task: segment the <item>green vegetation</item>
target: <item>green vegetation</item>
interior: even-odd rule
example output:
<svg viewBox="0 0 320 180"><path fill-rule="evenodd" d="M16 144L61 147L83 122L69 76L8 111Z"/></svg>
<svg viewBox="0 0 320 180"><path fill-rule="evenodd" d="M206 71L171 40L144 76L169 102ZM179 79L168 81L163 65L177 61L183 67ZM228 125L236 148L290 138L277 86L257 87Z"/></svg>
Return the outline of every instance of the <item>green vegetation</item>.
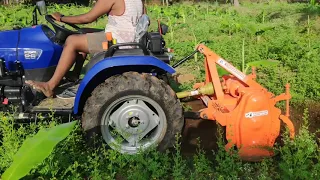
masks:
<svg viewBox="0 0 320 180"><path fill-rule="evenodd" d="M50 155L54 148L57 144L68 136L73 129L77 121L73 121L73 122L61 124L48 129L40 129L38 133L33 137L25 140L13 159L13 162L3 175L3 179L19 179L27 175L32 168L40 163Z"/></svg>
<svg viewBox="0 0 320 180"><path fill-rule="evenodd" d="M229 5L207 4L197 4L193 6L189 3L179 4L167 7L153 6L148 6L148 12L151 18L151 29L155 29L157 25L156 20L159 19L170 26L170 31L166 36L168 47L172 47L175 51L175 61L176 61L193 51L196 45L201 42L205 42L207 46L224 58L231 62L240 69L242 69L242 60L246 63L263 60L276 60L282 62L276 67L258 69L258 81L276 94L281 94L284 90L284 86L288 81L291 85L292 101L301 103L306 100L319 100L320 94L320 76L319 72L320 64L319 58L320 50L320 24L320 17L319 19L320 6L309 4L303 4L273 3L272 2L265 4L245 4L241 7L236 8ZM32 19L31 8L20 5L12 7L0 6L0 30L10 29L14 26L20 26L24 27L29 25ZM86 7L71 5L58 5L54 4L48 7L48 12L51 13L57 11L67 15L74 15L88 11L91 7ZM184 65L184 66L192 71L197 76L202 79L204 75L204 70L201 57L196 56L194 60ZM85 25L89 27L103 28L108 20L104 17L94 23ZM43 17L39 17L41 23L48 24Z"/></svg>
<svg viewBox="0 0 320 180"><path fill-rule="evenodd" d="M241 7L236 8L228 5L208 4L179 4L163 8L158 6L148 6L148 11L151 17L152 29L156 28L156 18L171 26L170 31L166 36L168 47L172 47L175 51L175 61L192 52L196 44L203 42L214 51L241 69L255 61L269 60L281 62L277 64L257 69L258 81L275 94L284 93L284 85L289 81L294 104L300 104L306 101L320 101L320 87L320 63L319 59L320 49L320 7L314 3L308 4L298 4L276 3L271 2L264 4L245 4ZM178 135L175 149L162 153L152 150L134 156L122 155L112 150L107 150L103 147L91 147L85 144L81 127L77 124L74 130L62 141L58 143L48 158L32 168L30 172L24 179L34 179L38 178L49 179L114 179L118 178L135 179L275 179L320 179L320 153L317 136L308 130L309 122L309 116L306 112L299 133L294 141L290 141L287 132L283 135L283 141L275 147L276 156L259 163L249 163L241 162L235 154L231 155L224 151L224 145L221 128L216 134L219 138L217 142L218 148L206 154L199 145L197 153L186 159L181 152L181 147ZM56 118L48 120L41 120L37 123L23 124L16 125L10 114L0 113L0 171L1 175L11 166L17 152L27 138L35 137L39 130L57 125L60 120ZM0 6L0 30L10 29L14 26L28 27L32 18L31 7L19 5L11 7ZM195 75L197 80L201 80L205 77L202 57L197 57L182 66ZM73 15L85 12L90 8L72 5L52 5L48 7L49 14L57 10L66 15ZM102 18L97 22L85 26L103 28L107 20ZM182 84L179 89L191 88L188 84ZM47 24L42 16L39 22Z"/></svg>
<svg viewBox="0 0 320 180"><path fill-rule="evenodd" d="M257 163L248 163L240 161L236 154L231 155L224 150L223 131L219 127L216 134L218 138L217 144L218 148L211 153L207 153L198 145L197 152L192 157L186 158L181 154L180 136L176 136L177 140L174 150L161 153L153 149L134 156L120 154L113 150L108 150L104 147L97 147L87 146L84 141L81 127L77 124L73 132L56 146L48 158L34 166L30 167L26 165L20 168L27 170L31 169L30 173L22 179L34 179L38 178L51 179L81 179L85 178L100 179L114 179L122 177L128 179L217 179L234 179L238 178L251 179L319 179L320 175L320 167L318 162L320 159L320 151L316 142L314 134L308 132L308 117L306 113L301 129L294 142L289 140L288 131L285 132L283 145L278 145L275 147L276 157ZM16 127L12 117L8 114L0 114L0 133L3 137L0 146L0 175L10 166L14 159L19 148L26 138L37 137L36 132L40 129L53 127L59 122L55 118L49 121L41 120L37 124L33 123ZM21 148L20 153L26 153L26 149ZM33 157L32 153L27 155L25 154L26 158ZM69 128L73 126L74 124L69 124ZM6 180L4 175L2 180Z"/></svg>

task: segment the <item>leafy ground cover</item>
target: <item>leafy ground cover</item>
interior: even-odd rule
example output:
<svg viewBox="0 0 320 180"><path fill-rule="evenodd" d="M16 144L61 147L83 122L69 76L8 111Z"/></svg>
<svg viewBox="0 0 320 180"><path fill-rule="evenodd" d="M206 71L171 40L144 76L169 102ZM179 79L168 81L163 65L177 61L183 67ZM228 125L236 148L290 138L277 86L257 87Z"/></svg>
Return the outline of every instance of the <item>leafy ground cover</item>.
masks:
<svg viewBox="0 0 320 180"><path fill-rule="evenodd" d="M50 155L41 163L32 169L23 179L134 179L223 179L319 179L320 175L320 165L319 167L320 153L319 148L315 139L315 135L308 130L308 116L305 112L303 124L294 142L289 140L287 131L284 135L283 144L277 144L274 149L277 156L257 163L252 163L242 162L235 153L231 155L224 150L223 131L219 126L215 134L217 137L217 149L210 152L205 152L199 144L196 153L186 156L182 154L181 144L179 140L181 137L177 136L176 144L174 148L165 152L159 152L153 149L134 156L120 154L113 150L108 150L104 147L95 147L89 146L84 142L83 135L81 128L78 123L75 129L67 138L58 144ZM0 114L0 132L3 137L0 146L0 174L2 174L11 164L15 155L25 139L35 135L37 131L49 127L55 126L59 122L55 117L49 121L40 120L37 125L33 123L16 127L10 114ZM36 154L32 157L38 158Z"/></svg>
<svg viewBox="0 0 320 180"><path fill-rule="evenodd" d="M306 100L319 100L320 88L318 84L320 80L318 55L320 50L320 42L318 41L320 34L320 29L319 6L313 5L295 3L295 4L282 3L254 4L245 4L241 7L237 8L228 5L208 4L203 3L194 5L186 3L166 7L154 6L148 6L148 12L152 21L151 29L155 29L157 25L156 20L159 19L170 26L170 31L166 36L168 47L172 47L175 51L175 58L173 63L194 50L196 44L203 42L220 55L231 62L236 66L241 69L243 60L247 63L260 60L278 60L282 63L277 67L264 68L259 70L259 81L276 94L282 93L286 82L291 83L293 98L293 102L303 102ZM12 7L0 6L0 30L5 30L10 29L14 26L29 26L32 20L31 7L21 5ZM51 13L57 11L67 15L74 15L88 11L91 7L87 7L72 5L58 5L54 4L48 7L48 12ZM201 56L196 58L183 66L191 69L198 79L203 78L204 72ZM103 28L108 20L104 17L94 23L85 25L89 27ZM48 24L43 17L40 17L40 23Z"/></svg>
<svg viewBox="0 0 320 180"><path fill-rule="evenodd" d="M152 29L156 29L156 18L170 25L170 31L165 37L169 47L175 49L175 59L173 63L193 51L196 44L203 42L214 51L232 63L240 69L247 63L259 60L277 60L281 62L278 66L269 67L258 69L258 81L275 94L284 93L284 86L288 81L291 85L291 92L293 96L291 103L296 106L292 113L296 120L295 124L299 129L299 133L295 141L289 141L287 133L283 135L283 139L275 148L277 156L259 163L246 163L239 160L236 155L231 156L224 151L219 125L216 134L212 133L206 136L219 136L214 143L217 147L212 151L203 151L205 144L198 143L197 151L185 158L184 145L177 142L175 148L165 153L160 153L153 150L134 156L121 155L111 150L107 150L103 147L89 148L85 143L79 126L63 141L55 148L53 153L42 163L33 169L25 179L81 179L85 178L102 179L320 179L320 158L318 142L319 134L316 134L319 129L319 114L317 110L320 91L319 57L320 51L320 7L315 5L279 3L245 4L241 7L235 8L228 5L208 4L203 3L199 4L184 3L166 7L154 6L148 6L148 11L151 18ZM24 139L33 135L40 129L60 123L58 119L54 118L49 121L42 120L37 124L15 125L10 114L0 114L0 175L8 168ZM10 7L0 6L0 30L10 29L14 26L29 26L32 16L31 12L32 8L28 6L17 5ZM181 73L187 72L193 76L188 81L176 87L176 91L189 89L193 81L201 81L204 77L204 71L202 57L197 56L179 68ZM73 5L53 5L48 7L49 13L58 11L66 15L73 15L88 11L90 7L85 7ZM107 20L102 18L96 22L86 26L90 27L103 28ZM42 16L39 22L47 24ZM310 102L309 109L302 111Z"/></svg>

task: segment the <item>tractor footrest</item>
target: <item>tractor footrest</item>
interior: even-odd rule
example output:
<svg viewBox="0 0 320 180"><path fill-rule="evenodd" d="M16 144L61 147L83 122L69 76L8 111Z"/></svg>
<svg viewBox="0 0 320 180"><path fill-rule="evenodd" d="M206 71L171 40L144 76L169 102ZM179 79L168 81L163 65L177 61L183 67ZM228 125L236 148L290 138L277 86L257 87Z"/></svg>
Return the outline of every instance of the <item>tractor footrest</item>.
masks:
<svg viewBox="0 0 320 180"><path fill-rule="evenodd" d="M74 102L75 99L73 98L61 99L63 98L47 98L40 101L40 103L38 105L33 107L30 111L34 113L48 113L55 112L55 114L70 114L73 112ZM55 92L56 94L60 94L66 91L77 91L78 87L79 87L79 83L74 83L70 82L72 83L65 83L61 85L57 88Z"/></svg>
<svg viewBox="0 0 320 180"><path fill-rule="evenodd" d="M41 112L46 113L55 112L59 112L72 113L73 108L74 104L74 100L73 98L69 99L51 98L47 98L43 100L42 100L39 104L31 109L31 112L36 112L40 113Z"/></svg>
<svg viewBox="0 0 320 180"><path fill-rule="evenodd" d="M65 99L59 98L48 98L41 100L38 104L31 109L30 108L30 112L35 113L52 113L54 112L56 114L72 114L74 105L75 98L69 98ZM75 83L71 82L72 83L65 83L60 85L55 91L56 94L60 94L66 91L73 91L71 92L77 91L78 87L79 87L79 83Z"/></svg>

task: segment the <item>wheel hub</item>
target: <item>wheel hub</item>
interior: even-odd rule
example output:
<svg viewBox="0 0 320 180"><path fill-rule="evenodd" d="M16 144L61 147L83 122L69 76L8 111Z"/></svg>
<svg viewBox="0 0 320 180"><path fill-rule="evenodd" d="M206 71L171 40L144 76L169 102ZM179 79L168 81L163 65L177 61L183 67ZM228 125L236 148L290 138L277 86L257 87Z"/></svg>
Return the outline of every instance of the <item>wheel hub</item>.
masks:
<svg viewBox="0 0 320 180"><path fill-rule="evenodd" d="M134 117L129 118L128 125L129 123L129 126L134 128L139 126L140 123L140 119L139 118L134 116Z"/></svg>
<svg viewBox="0 0 320 180"><path fill-rule="evenodd" d="M142 100L135 99L133 100L129 100L124 103L119 107L111 114L109 119L106 119L109 125L111 126L127 141L130 147L137 146L142 139L150 132L157 127L160 123L160 117ZM108 126L104 128L109 128Z"/></svg>
<svg viewBox="0 0 320 180"><path fill-rule="evenodd" d="M148 127L150 121L155 121L154 119L150 119L149 114L147 109L138 104L132 104L132 102L128 102L130 103L126 103L122 106L115 112L112 115L110 119L116 124L116 128L117 128L126 133L132 134L135 135L145 131Z"/></svg>

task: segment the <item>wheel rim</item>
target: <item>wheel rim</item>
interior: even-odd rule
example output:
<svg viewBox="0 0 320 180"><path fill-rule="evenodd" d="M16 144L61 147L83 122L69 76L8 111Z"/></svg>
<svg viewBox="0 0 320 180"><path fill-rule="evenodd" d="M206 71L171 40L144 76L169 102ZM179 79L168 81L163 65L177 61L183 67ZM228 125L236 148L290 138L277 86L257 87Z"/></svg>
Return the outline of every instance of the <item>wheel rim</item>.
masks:
<svg viewBox="0 0 320 180"><path fill-rule="evenodd" d="M101 126L102 135L105 141L110 147L119 151L123 153L127 153L132 154L137 153L140 149L143 150L151 146L156 145L162 140L167 128L167 123L165 114L163 110L159 104L153 100L147 97L138 95L130 95L118 99L109 105L106 109L102 117ZM122 141L119 142L119 136Z"/></svg>

